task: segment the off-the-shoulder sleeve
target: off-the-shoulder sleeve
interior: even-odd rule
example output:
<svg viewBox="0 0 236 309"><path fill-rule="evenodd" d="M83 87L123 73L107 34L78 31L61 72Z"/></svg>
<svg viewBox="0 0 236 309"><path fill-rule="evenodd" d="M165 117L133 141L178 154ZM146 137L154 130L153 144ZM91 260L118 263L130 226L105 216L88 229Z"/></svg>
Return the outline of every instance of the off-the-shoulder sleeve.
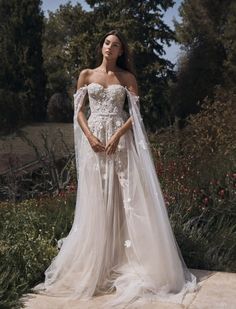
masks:
<svg viewBox="0 0 236 309"><path fill-rule="evenodd" d="M80 109L83 104L84 98L87 92L87 86L85 86L80 88L79 88L73 96L74 98L74 113L78 114L77 113Z"/></svg>
<svg viewBox="0 0 236 309"><path fill-rule="evenodd" d="M78 122L77 117L78 112L81 108L83 104L85 96L87 92L87 86L85 86L80 88L79 88L73 96L74 98L73 104L74 108L74 115L73 119L74 133L74 139L75 155L76 163L77 175L77 179L79 179L79 153L81 144L82 136L83 132Z"/></svg>

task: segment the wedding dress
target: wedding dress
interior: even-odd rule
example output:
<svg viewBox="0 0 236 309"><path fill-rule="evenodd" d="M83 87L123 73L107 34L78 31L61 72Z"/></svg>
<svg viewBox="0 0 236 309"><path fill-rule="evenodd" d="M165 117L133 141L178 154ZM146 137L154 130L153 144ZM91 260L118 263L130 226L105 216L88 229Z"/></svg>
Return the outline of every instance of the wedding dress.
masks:
<svg viewBox="0 0 236 309"><path fill-rule="evenodd" d="M181 304L186 293L195 291L199 288L196 278L186 266L175 238L170 224L159 181L156 174L148 140L139 110L139 97L130 92L127 87L115 83L106 88L95 82L78 89L74 96L74 131L78 184L76 205L73 226L68 236L64 239L59 252L45 272L45 281L32 289L36 292L55 296L65 296L71 299L87 300L96 295L115 292L115 297L102 308L127 308L131 304L144 304L149 301L159 300ZM77 121L77 114L84 102L88 93L90 112L88 125L95 136L105 145L117 129L122 126L130 115L132 119L132 127L120 138L116 153L107 156L104 152L94 152L82 131ZM129 113L124 111L124 104L126 96L128 100Z"/></svg>

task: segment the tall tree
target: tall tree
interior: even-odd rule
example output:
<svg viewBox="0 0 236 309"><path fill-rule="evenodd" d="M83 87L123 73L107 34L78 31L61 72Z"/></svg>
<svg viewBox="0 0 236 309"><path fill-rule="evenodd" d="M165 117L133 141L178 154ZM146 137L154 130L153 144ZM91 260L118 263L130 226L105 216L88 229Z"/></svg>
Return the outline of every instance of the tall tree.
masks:
<svg viewBox="0 0 236 309"><path fill-rule="evenodd" d="M224 86L227 90L227 88L231 89L236 90L236 3L235 1L231 1L227 14L227 18L226 22L224 26L224 32L222 36L222 42L224 46L226 54L226 58L224 62Z"/></svg>
<svg viewBox="0 0 236 309"><path fill-rule="evenodd" d="M100 1L88 0L87 3L91 6L91 10L87 12L83 11L79 4L73 7L70 3L62 6L54 13L50 13L46 25L44 50L45 60L45 67L47 71L49 80L47 87L51 95L55 92L62 92L63 86L65 90L70 92L70 84L72 80L74 86L79 73L83 68L88 67L92 68L96 66L96 47L101 37L107 32L113 29L118 29L128 38L128 42L131 47L134 57L142 102L142 110L146 124L150 129L154 130L161 126L169 124L169 106L167 106L168 101L166 98L165 91L168 86L168 81L173 75L173 66L171 62L165 59L164 43L169 44L171 40L174 40L174 32L163 22L163 16L165 11L175 3L171 0L133 1Z"/></svg>
<svg viewBox="0 0 236 309"><path fill-rule="evenodd" d="M0 0L0 17L1 21L0 28L0 97L1 119L0 117L1 128L6 127L14 127L18 124L28 121L36 121L44 119L46 110L45 97L44 98L45 86L45 75L43 69L43 64L41 38L43 29L43 16L40 5L41 5L41 0L14 0L10 1L4 0Z"/></svg>
<svg viewBox="0 0 236 309"><path fill-rule="evenodd" d="M140 95L142 99L142 104L141 106L144 117L144 122L150 129L154 131L159 127L164 126L169 124L169 110L168 101L166 97L165 92L168 87L168 83L169 79L173 78L173 64L165 58L164 43L170 46L170 42L175 39L174 32L164 23L163 18L165 11L174 5L174 1L170 0L153 0L149 1L137 0L126 1L100 0L88 0L86 1L93 9L93 14L95 23L94 34L97 42L100 36L112 29L118 29L126 35L133 54L137 73L137 77L140 88Z"/></svg>
<svg viewBox="0 0 236 309"><path fill-rule="evenodd" d="M83 67L91 65L91 53L87 52L90 44L89 36L92 31L91 25L93 21L88 12L84 11L79 3L74 6L69 2L66 4L61 6L54 12L49 12L48 18L45 18L45 31L43 37L43 44L44 66L47 74L48 82L46 87L47 97L48 99L57 92L66 95L74 90L72 86L75 81L73 78L76 72Z"/></svg>
<svg viewBox="0 0 236 309"><path fill-rule="evenodd" d="M175 24L178 40L185 54L180 58L178 71L177 75L178 81L174 88L172 99L176 106L176 112L181 118L185 118L189 113L197 113L200 109L201 103L206 96L210 97L214 96L216 85L225 85L225 77L230 74L230 67L232 70L232 61L235 56L233 49L234 44L232 40L236 32L235 21L235 17L232 13L232 8L236 6L233 0L227 0L223 1L217 0L184 0L180 7L180 15L182 18L181 22ZM225 69L228 64L229 68Z"/></svg>

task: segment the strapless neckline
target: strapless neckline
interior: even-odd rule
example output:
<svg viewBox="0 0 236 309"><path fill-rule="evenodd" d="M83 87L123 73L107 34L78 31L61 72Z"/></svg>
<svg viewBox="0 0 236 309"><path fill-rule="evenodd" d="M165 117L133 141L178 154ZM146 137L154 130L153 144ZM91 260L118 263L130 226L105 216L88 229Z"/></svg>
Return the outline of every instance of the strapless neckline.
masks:
<svg viewBox="0 0 236 309"><path fill-rule="evenodd" d="M99 83L95 82L93 82L87 85L88 88L90 85L97 85L104 89L105 90L107 90L112 87L116 86L121 87L125 89L126 89L126 86L124 86L120 84L111 84L106 87L105 87Z"/></svg>

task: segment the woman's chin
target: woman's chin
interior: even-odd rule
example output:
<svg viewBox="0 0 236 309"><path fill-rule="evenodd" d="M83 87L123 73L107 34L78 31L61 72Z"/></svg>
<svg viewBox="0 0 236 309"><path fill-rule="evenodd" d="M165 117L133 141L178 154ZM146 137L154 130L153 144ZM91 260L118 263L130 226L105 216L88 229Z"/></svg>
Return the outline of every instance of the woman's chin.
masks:
<svg viewBox="0 0 236 309"><path fill-rule="evenodd" d="M105 52L104 57L111 58L112 58L112 54L110 53Z"/></svg>

